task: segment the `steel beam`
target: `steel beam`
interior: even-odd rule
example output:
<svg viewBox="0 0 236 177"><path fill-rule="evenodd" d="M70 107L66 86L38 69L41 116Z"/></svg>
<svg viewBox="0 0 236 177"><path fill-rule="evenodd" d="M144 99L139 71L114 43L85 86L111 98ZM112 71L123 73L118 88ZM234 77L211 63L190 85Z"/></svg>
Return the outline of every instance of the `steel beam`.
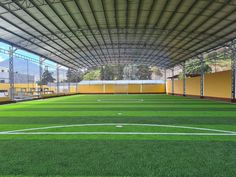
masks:
<svg viewBox="0 0 236 177"><path fill-rule="evenodd" d="M232 69L231 80L232 80L231 83L231 98L232 102L236 102L236 50L235 43L234 40L231 46L232 53L231 62L231 71Z"/></svg>

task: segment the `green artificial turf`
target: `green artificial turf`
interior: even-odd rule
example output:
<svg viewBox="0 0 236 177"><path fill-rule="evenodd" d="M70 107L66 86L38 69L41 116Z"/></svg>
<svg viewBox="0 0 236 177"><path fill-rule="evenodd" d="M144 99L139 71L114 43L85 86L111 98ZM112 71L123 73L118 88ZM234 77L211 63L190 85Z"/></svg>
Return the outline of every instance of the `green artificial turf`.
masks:
<svg viewBox="0 0 236 177"><path fill-rule="evenodd" d="M236 176L236 135L230 135L213 136L173 135L76 135L44 135L0 134L0 176L81 176L99 177L108 176L123 176L182 177L231 177ZM176 127L167 127L169 125L204 128L231 131L236 131L236 105L227 103L183 97L162 95L147 95L136 94L132 95L79 95L24 102L0 106L0 132L45 127L71 125L71 127L65 127L23 131L28 133L33 132L151 132L174 133L217 133L212 131L180 128ZM139 124L168 125L165 127L161 127L137 125L125 125L116 127L123 124ZM113 125L87 126L72 126L79 124L109 124Z"/></svg>

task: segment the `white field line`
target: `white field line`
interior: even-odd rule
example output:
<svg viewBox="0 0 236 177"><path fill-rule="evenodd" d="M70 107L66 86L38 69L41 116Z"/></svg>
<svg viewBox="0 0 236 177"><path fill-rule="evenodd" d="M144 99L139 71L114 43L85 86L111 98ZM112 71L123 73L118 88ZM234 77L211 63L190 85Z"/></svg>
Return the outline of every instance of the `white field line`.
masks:
<svg viewBox="0 0 236 177"><path fill-rule="evenodd" d="M194 136L236 136L236 134L228 133L177 133L179 132L175 133L155 132L152 132L154 133L148 132L14 132L10 133L6 132L1 132L0 135L176 135L180 136L182 135L187 136L185 135Z"/></svg>
<svg viewBox="0 0 236 177"><path fill-rule="evenodd" d="M151 124L141 124L123 123L104 123L102 124L79 124L65 125L51 126L43 127L31 128L23 129L8 131L0 132L0 134L5 133L23 132L28 131L40 130L53 129L58 128L75 127L93 126L115 126L119 125L126 126L141 126L158 127L175 128L187 129L198 130L209 131L222 133L235 134L236 134L236 132L232 131L223 130L215 129L206 128L194 127L185 126L169 125Z"/></svg>

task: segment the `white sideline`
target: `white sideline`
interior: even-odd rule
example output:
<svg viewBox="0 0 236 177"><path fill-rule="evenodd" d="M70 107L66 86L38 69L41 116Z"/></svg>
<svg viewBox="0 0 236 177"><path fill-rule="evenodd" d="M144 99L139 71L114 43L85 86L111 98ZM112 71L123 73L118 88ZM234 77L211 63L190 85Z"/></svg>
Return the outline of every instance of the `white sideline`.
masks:
<svg viewBox="0 0 236 177"><path fill-rule="evenodd" d="M232 131L222 130L206 128L194 127L185 126L169 125L151 124L141 124L123 123L105 123L101 124L81 124L63 125L53 126L43 127L31 128L23 129L8 131L0 132L0 134L7 133L16 133L28 131L40 130L51 129L59 128L74 127L91 126L115 126L119 125L126 126L144 126L159 127L176 128L187 129L198 130L209 131L222 133L235 134L236 134L236 132Z"/></svg>
<svg viewBox="0 0 236 177"><path fill-rule="evenodd" d="M0 134L5 135L182 135L187 136L185 135L196 136L236 136L236 134L228 133L177 133L179 132L175 133L155 132L152 132L154 133L148 132L11 132L13 133L5 132L0 132Z"/></svg>

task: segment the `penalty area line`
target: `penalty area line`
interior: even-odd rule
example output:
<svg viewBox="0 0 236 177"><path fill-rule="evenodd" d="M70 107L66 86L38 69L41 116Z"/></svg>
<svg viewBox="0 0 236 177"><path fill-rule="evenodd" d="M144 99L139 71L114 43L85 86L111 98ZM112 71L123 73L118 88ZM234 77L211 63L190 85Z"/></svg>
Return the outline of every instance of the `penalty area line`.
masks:
<svg viewBox="0 0 236 177"><path fill-rule="evenodd" d="M158 132L0 132L0 135L168 135L185 136L236 136L236 134L230 133L182 133L176 132L172 133Z"/></svg>

